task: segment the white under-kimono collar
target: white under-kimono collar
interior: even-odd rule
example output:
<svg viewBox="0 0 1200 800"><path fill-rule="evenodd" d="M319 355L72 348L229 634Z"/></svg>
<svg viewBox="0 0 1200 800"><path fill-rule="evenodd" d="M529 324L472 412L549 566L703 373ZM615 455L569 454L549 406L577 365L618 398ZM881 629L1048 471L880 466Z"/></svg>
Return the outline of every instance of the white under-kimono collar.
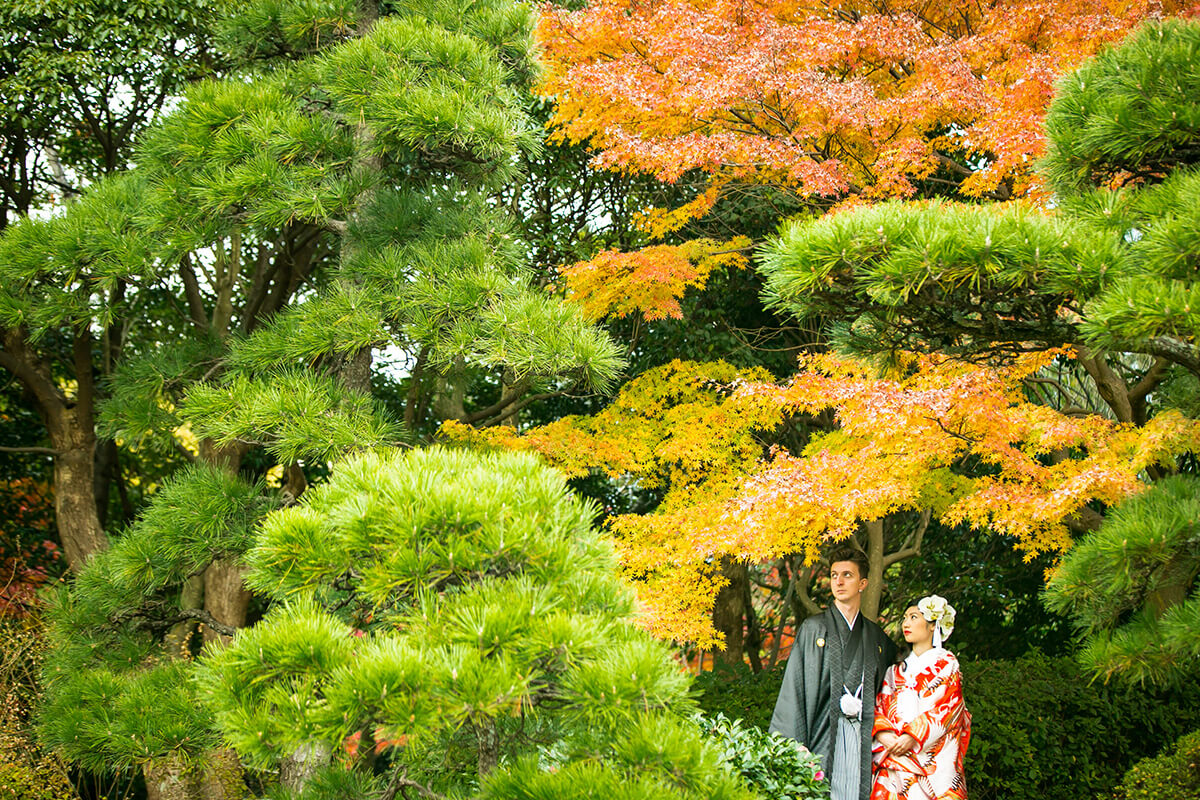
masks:
<svg viewBox="0 0 1200 800"><path fill-rule="evenodd" d="M946 650L940 647L933 647L918 656L916 653L911 653L905 658L906 670L909 674L913 674L927 668L933 664Z"/></svg>
<svg viewBox="0 0 1200 800"><path fill-rule="evenodd" d="M848 629L852 631L859 616L857 611L852 619L847 617L840 608L835 607L837 612L846 623L848 627Z"/></svg>

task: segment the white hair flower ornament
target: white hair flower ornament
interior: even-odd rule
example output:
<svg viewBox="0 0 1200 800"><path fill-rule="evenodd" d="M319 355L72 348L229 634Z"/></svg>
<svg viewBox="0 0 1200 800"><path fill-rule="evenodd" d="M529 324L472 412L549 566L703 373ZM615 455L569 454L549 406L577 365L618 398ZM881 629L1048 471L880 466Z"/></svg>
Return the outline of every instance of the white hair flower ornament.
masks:
<svg viewBox="0 0 1200 800"><path fill-rule="evenodd" d="M945 598L935 594L926 597L917 602L917 607L925 620L934 624L933 647L941 647L943 641L951 635L954 629L956 613L954 609Z"/></svg>

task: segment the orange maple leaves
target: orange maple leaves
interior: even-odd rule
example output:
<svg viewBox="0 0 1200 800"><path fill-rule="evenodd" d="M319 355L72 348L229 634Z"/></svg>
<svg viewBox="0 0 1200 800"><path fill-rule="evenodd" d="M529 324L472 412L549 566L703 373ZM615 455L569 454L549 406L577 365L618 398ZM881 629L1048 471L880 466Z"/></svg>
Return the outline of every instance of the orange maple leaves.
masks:
<svg viewBox="0 0 1200 800"><path fill-rule="evenodd" d="M691 169L716 176L784 184L805 196L910 196L924 178L956 186L967 195L1018 195L1027 189L1032 162L1043 150L1041 121L1056 79L1148 17L1195 12L1195 4L1146 0L976 0L804 3L791 0L595 0L576 12L544 4L538 28L547 68L539 90L556 101L557 136L596 147L598 166L646 172L672 182Z"/></svg>
<svg viewBox="0 0 1200 800"><path fill-rule="evenodd" d="M638 588L644 626L659 636L713 646L719 642L709 616L721 581L710 565L724 556L759 561L799 552L814 560L824 543L848 535L859 522L906 510L928 511L945 524L963 524L1008 535L1028 554L1063 549L1071 542L1064 521L1090 502L1114 503L1145 487L1137 475L1148 466L1200 447L1200 423L1173 413L1159 414L1140 430L1096 417L1069 417L1023 400L1020 381L1056 355L1044 352L1004 368L980 367L933 357L913 358L906 378L877 378L862 364L827 356L811 360L788 384L773 384L762 371L739 371L727 365L674 362L630 381L610 407L592 417L565 418L523 434L447 425L446 434L478 443L534 450L572 475L596 468L638 485L663 490L663 500L654 513L617 515L609 520L614 544L626 572ZM775 430L798 414L815 415L832 411L837 427L814 435L800 453L765 449Z"/></svg>

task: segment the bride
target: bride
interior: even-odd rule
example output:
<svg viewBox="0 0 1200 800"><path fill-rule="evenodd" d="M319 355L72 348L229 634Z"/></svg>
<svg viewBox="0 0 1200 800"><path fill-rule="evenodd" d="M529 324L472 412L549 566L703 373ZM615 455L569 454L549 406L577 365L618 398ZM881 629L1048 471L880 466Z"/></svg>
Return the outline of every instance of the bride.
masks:
<svg viewBox="0 0 1200 800"><path fill-rule="evenodd" d="M962 800L967 797L963 760L970 736L970 715L965 706L962 693L962 677L956 657L941 645L954 629L955 610L945 599L932 594L907 608L902 623L904 637L913 650L905 659L888 670L883 687L876 701L876 715L873 731L873 761L875 766L871 800Z"/></svg>

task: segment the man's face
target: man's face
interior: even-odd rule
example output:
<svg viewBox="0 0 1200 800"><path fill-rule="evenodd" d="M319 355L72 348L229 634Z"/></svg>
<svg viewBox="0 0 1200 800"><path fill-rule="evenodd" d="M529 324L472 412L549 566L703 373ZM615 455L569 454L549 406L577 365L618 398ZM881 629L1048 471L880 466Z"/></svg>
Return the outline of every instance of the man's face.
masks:
<svg viewBox="0 0 1200 800"><path fill-rule="evenodd" d="M852 602L860 596L867 584L867 579L860 574L858 565L851 561L839 561L832 564L830 573L831 589L835 599L843 603Z"/></svg>

